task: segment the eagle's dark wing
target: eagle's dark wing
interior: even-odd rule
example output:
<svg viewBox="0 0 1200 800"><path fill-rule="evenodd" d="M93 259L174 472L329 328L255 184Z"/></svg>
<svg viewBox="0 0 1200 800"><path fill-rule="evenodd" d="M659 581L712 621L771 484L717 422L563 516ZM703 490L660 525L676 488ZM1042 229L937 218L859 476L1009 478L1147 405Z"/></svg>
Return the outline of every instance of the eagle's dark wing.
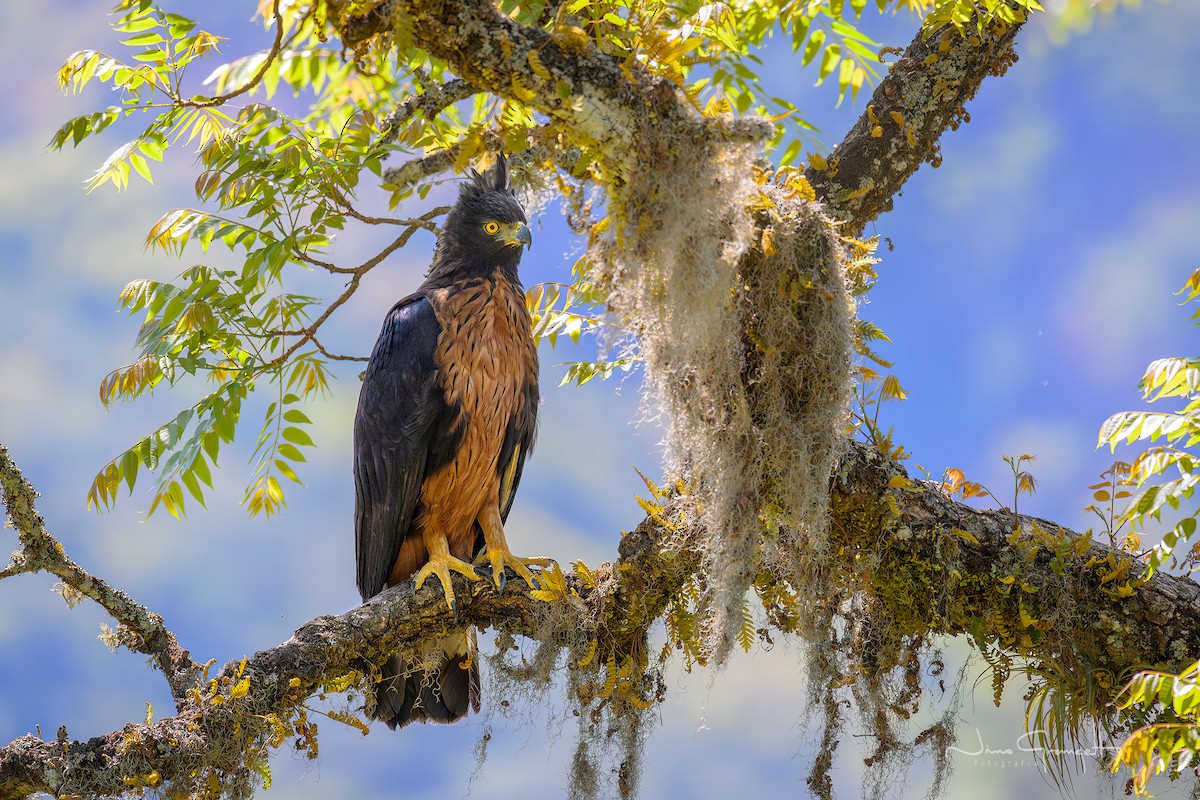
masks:
<svg viewBox="0 0 1200 800"><path fill-rule="evenodd" d="M523 400L520 411L509 419L501 449L499 464L501 471L501 481L499 503L502 520L507 520L522 474L525 460L534 443L536 428L536 417L539 400L539 391L536 373L528 377L522 390Z"/></svg>
<svg viewBox="0 0 1200 800"><path fill-rule="evenodd" d="M430 450L439 434L439 424L445 421L448 410L438 382L434 354L441 328L428 300L418 295L403 299L388 313L366 370L354 426L355 522L358 589L365 600L383 591L410 525L425 475L430 467Z"/></svg>

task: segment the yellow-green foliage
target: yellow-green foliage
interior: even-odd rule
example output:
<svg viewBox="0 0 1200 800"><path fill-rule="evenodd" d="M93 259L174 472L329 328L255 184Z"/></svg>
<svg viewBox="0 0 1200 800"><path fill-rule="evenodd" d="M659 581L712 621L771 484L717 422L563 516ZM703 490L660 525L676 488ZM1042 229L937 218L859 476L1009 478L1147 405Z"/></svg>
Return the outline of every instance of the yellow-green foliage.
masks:
<svg viewBox="0 0 1200 800"><path fill-rule="evenodd" d="M981 30L984 25L990 25L999 31L1005 26L1024 20L1029 12L1044 10L1037 0L934 0L934 6L925 19L925 27L927 31L933 32L949 26L957 30L960 35L967 35L973 31Z"/></svg>
<svg viewBox="0 0 1200 800"><path fill-rule="evenodd" d="M1141 672L1128 682L1118 699L1118 707L1125 710L1140 709L1144 715L1155 714L1155 721L1136 729L1122 745L1113 761L1112 770L1116 773L1123 765L1132 772L1131 788L1139 795L1145 794L1148 781L1154 775L1166 772L1177 775L1191 767L1200 753L1200 727L1197 723L1200 712L1200 662L1181 673L1175 675L1154 671Z"/></svg>
<svg viewBox="0 0 1200 800"><path fill-rule="evenodd" d="M606 184L601 148L579 142L563 119L544 117L546 94L569 96L580 87L542 85L551 74L539 50L525 54L522 74L501 85L461 88L449 65L423 49L404 4L334 0L258 4L258 12L276 37L267 51L209 65L223 39L164 2L116 0L112 17L123 46L111 55L90 48L69 55L57 76L63 91L82 92L103 82L107 107L66 121L50 140L54 148L78 145L129 117L150 120L135 138L114 148L89 185L125 189L134 173L147 180L172 150L188 149L198 166L195 187L199 208L170 210L151 228L146 245L179 255L189 245L226 247L244 262L239 270L196 266L176 282L136 281L122 294L122 305L145 318L134 359L108 375L101 387L103 400L137 399L158 385L206 377L212 389L99 468L87 499L94 508L112 507L123 483L131 492L140 476L158 473L151 504L181 518L189 502L205 503L218 455L242 423L242 401L265 389L273 398L260 430L254 473L243 497L249 513L270 515L283 507L287 481L299 482L310 436L302 403L324 394L329 359L362 359L362 355L328 353L316 331L392 248L356 267L325 260L336 235L399 220L369 217L355 208L361 180L373 174L383 178L393 205L412 197L424 198L446 169L470 166L500 145L513 155L539 148L572 158L550 159L547 183ZM791 102L774 96L761 85L755 48L782 32L818 81L836 80L840 97L856 94L876 77L877 45L855 27L865 8L926 12L934 0L828 0L800 3L766 0L737 8L701 0L576 0L548 6L545 0L504 0L499 7L515 23L540 28L566 51L597 48L631 74L655 75L702 119L754 114L764 118L765 144L785 163L797 162L811 127ZM315 268L332 274L347 288L336 301L286 291L288 273ZM578 336L588 323L564 308L549 317L548 335ZM631 366L621 360L578 363L567 378L580 382ZM280 90L303 97L308 109L294 116L271 102ZM355 39L347 30L372 12L392 22ZM396 244L402 246L415 229L433 229L435 214L417 219ZM453 83L460 91L444 103L425 102ZM587 294L586 280L570 286L567 305ZM383 170L390 155L404 159L402 166ZM439 169L425 170L426 159L441 160ZM646 153L649 166L663 154Z"/></svg>
<svg viewBox="0 0 1200 800"><path fill-rule="evenodd" d="M1131 411L1114 414L1102 426L1098 442L1114 449L1120 444L1146 441L1153 445L1135 459L1129 469L1129 479L1138 485L1139 490L1126 508L1121 521L1137 527L1149 520L1161 521L1164 509L1178 510L1192 498L1200 479L1196 446L1200 441L1200 358L1165 358L1151 362L1140 383L1144 398L1151 402L1176 399L1184 404L1177 411L1165 412ZM1146 578L1168 562L1180 562L1190 566L1200 562L1200 548L1195 548L1181 559L1177 550L1195 535L1200 509L1192 502L1159 544L1152 549L1145 572ZM1192 274L1178 293L1190 302L1200 297L1200 274L1199 270ZM1200 312L1193 312L1193 323L1200 326Z"/></svg>

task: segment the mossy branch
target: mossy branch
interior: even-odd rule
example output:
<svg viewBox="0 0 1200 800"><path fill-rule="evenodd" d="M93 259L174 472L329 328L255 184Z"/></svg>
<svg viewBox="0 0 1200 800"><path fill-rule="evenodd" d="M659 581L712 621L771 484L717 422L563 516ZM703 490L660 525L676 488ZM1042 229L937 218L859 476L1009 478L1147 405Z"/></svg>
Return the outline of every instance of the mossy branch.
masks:
<svg viewBox="0 0 1200 800"><path fill-rule="evenodd" d="M968 634L1023 655L1052 659L1070 669L1107 672L1115 681L1134 670L1147 667L1178 671L1194 661L1200 650L1200 583L1161 572L1142 585L1136 586L1143 564L1124 553L1051 521L1003 510L981 511L950 499L935 482L910 480L902 468L865 444L854 442L849 449L831 486L831 537L852 563L856 553L866 555L874 566L868 578L871 589L901 633ZM1015 607L1018 597L1029 619L1041 624L1027 626L1024 637L1015 612L1000 622L1016 631L998 629L994 612L1010 599Z"/></svg>
<svg viewBox="0 0 1200 800"><path fill-rule="evenodd" d="M366 604L340 615L322 616L300 627L288 641L227 665L211 683L196 664L177 716L126 727L86 741L70 741L64 728L53 742L28 734L0 748L0 800L16 800L42 791L56 796L107 797L124 795L134 786L193 785L206 773L222 775L235 789L252 759L261 758L274 730L314 694L348 673L370 674L393 653L413 649L417 643L454 625L494 626L511 634L539 636L548 612L595 620L615 649L639 639L660 614L679 583L659 580L662 574L685 575L695 568L695 556L687 552L661 550L657 524L650 520L623 538L616 569L594 571L589 590L574 576L570 582L583 593L550 606L512 588L498 594L487 581L472 582L454 575L459 607L457 619L448 617L440 590L413 591L411 582L389 589ZM10 515L29 554L49 550L60 555L43 559L67 580L77 580L57 541L45 532L31 502L36 493L0 447L0 471ZM131 601L88 576L94 594L117 618L138 624ZM248 680L242 692L228 689L243 678ZM224 692L225 702L212 702Z"/></svg>
<svg viewBox="0 0 1200 800"><path fill-rule="evenodd" d="M672 81L652 75L633 64L625 65L600 51L591 41L572 34L522 25L504 16L489 0L464 0L450 4L437 0L391 1L338 23L340 36L351 47L383 32L402 19L425 51L446 62L463 81L497 95L521 100L559 124L574 144L590 146L606 178L619 184L636 174L638 159L645 155L629 144L656 140L663 144L698 136L734 143L766 140L772 127L762 119L699 118Z"/></svg>
<svg viewBox="0 0 1200 800"><path fill-rule="evenodd" d="M10 457L7 447L0 445L0 484L8 517L17 534L22 547L12 555L9 566L0 573L1 578L23 573L47 571L61 579L65 585L98 603L120 624L116 633L119 642L127 648L150 656L167 681L177 706L181 706L188 688L195 684L202 669L179 644L174 634L167 629L162 618L138 604L125 593L86 571L69 558L61 544L46 531L43 519L35 507L36 492Z"/></svg>
<svg viewBox="0 0 1200 800"><path fill-rule="evenodd" d="M410 24L416 37L431 54L446 61L463 80L449 83L455 97L469 86L526 102L559 123L576 144L590 146L612 181L620 183L636 170L636 154L629 142L657 142L665 149L674 141L696 137L731 143L766 140L771 126L758 118L699 118L671 82L634 67L624 68L587 41L515 23L484 0L450 3L390 0L343 24L340 33L351 46L388 29L400 15ZM1012 44L1024 21L1008 24L994 20L975 31L974 22L965 25L966 36L950 28L930 34L920 30L874 92L866 110L820 168L811 164L805 173L831 216L848 224L847 233L855 234L892 206L893 198L924 161L939 165L938 142L943 134L969 119L965 106L989 75L1002 75L1017 58ZM409 180L448 169L453 154L438 154L403 167ZM1009 4L1022 21L1024 10ZM532 69L530 56L535 54L539 69Z"/></svg>
<svg viewBox="0 0 1200 800"><path fill-rule="evenodd" d="M384 120L382 125L388 132L382 137L384 142L394 141L402 128L418 113L428 120L435 117L451 105L480 93L480 89L461 79L455 79L426 90L421 94L406 96Z"/></svg>
<svg viewBox="0 0 1200 800"><path fill-rule="evenodd" d="M424 156L419 156L385 170L382 176L384 185L395 191L407 189L429 178L452 170L459 156L461 145L456 144ZM573 173L582 155L580 148L538 143L509 158L509 167L518 175L539 169L543 164L551 164L568 174ZM548 131L548 126L542 126L533 131L530 137L532 141L539 142ZM502 145L497 136L489 133L484 139L488 147L493 148Z"/></svg>
<svg viewBox="0 0 1200 800"><path fill-rule="evenodd" d="M222 704L211 703L211 693L192 692L177 716L121 729L86 741L69 741L63 729L55 742L25 735L0 749L0 800L22 799L36 792L85 797L119 796L141 781L185 784L196 779L198 765L230 776L246 771L246 759L263 756L271 719L285 719L324 686L354 671L367 674L391 654L455 624L470 624L533 637L542 636L548 609L559 615L555 628L577 624L604 631L614 649L638 640L699 566L698 554L678 545L677 532L651 516L622 538L614 567L593 571L588 590L575 575L567 579L580 593L551 606L512 588L500 595L488 584L455 577L460 612L456 621L447 616L440 592L430 588L414 594L411 582L389 589L366 604L340 615L319 617L299 628L289 640L224 668L215 685L222 686L241 676L249 680L244 693ZM1037 530L1066 541L1078 536L1050 522L1003 511L980 511L952 501L931 485L908 480L902 469L866 445L851 443L831 486L832 536L851 553L864 553L877 561L875 584L903 569L908 580L914 564L942 583L910 602L882 595L886 613L895 613L906 623L949 634L963 634L974 617L977 635L995 639L1001 636L981 614L1006 585L996 579L1014 566L1013 554L1030 552L1014 542L1013 530ZM1102 579L1093 560L1104 561L1113 551L1093 542L1067 564L1051 565L1051 552L1020 559L1021 580L1028 585L1052 585L1060 569L1080 592L1069 597L1045 591L1024 598L1035 617L1050 619L1069 602L1074 616L1087 623L1067 626L1027 652L1074 653L1087 668L1120 674L1132 666L1153 665L1175 670L1200 648L1200 585L1161 573L1127 598L1094 590ZM33 491L1 448L0 467L9 513L28 552L56 551L50 562L75 581L57 542L45 532L32 506ZM113 591L88 576L101 598ZM129 600L105 602L120 609Z"/></svg>
<svg viewBox="0 0 1200 800"><path fill-rule="evenodd" d="M876 88L862 116L830 154L822 168L810 163L806 175L830 215L847 223L847 234L856 235L871 221L892 208L893 199L924 161L939 166L938 142L943 134L970 119L964 105L974 97L986 76L1002 75L1017 58L1012 46L1022 23L1007 25L996 22L964 37L951 28L929 35L922 29ZM1012 3L1018 14L1024 13Z"/></svg>

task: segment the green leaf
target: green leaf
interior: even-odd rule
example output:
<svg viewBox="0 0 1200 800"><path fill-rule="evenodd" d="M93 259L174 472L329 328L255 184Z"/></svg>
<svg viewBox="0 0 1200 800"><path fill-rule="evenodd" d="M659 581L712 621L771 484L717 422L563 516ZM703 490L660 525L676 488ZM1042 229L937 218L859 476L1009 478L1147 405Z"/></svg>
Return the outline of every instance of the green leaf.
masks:
<svg viewBox="0 0 1200 800"><path fill-rule="evenodd" d="M140 463L138 454L134 449L130 449L123 454L120 465L120 472L126 483L128 491L132 493Z"/></svg>
<svg viewBox="0 0 1200 800"><path fill-rule="evenodd" d="M796 164L802 153L803 149L803 145L802 141L798 139L794 139L787 146L780 158L780 166Z"/></svg>
<svg viewBox="0 0 1200 800"><path fill-rule="evenodd" d="M818 79L817 83L820 84L833 70L838 64L841 59L841 46L835 43L828 46L825 50L822 56L818 72Z"/></svg>
<svg viewBox="0 0 1200 800"><path fill-rule="evenodd" d="M181 474L181 479L184 485L192 496L198 501L203 508L204 505L204 497L198 483L197 477L194 472L186 472Z"/></svg>
<svg viewBox="0 0 1200 800"><path fill-rule="evenodd" d="M117 24L113 25L113 29L119 33L136 33L157 27L158 21L151 15L152 9L147 8L140 12L136 12L123 18Z"/></svg>
<svg viewBox="0 0 1200 800"><path fill-rule="evenodd" d="M129 154L129 162L138 173L148 182L153 184L153 178L148 166L144 158L136 153Z"/></svg>
<svg viewBox="0 0 1200 800"><path fill-rule="evenodd" d="M121 41L123 44L130 47L140 47L162 43L166 40L158 31L148 31Z"/></svg>
<svg viewBox="0 0 1200 800"><path fill-rule="evenodd" d="M299 428L289 426L283 429L282 435L285 440L294 444L302 446L314 446L314 443L308 433Z"/></svg>
<svg viewBox="0 0 1200 800"><path fill-rule="evenodd" d="M198 454L192 463L191 470L203 483L211 489L212 485L211 473L209 468L202 455Z"/></svg>
<svg viewBox="0 0 1200 800"><path fill-rule="evenodd" d="M806 66L813 60L824 44L826 35L823 30L818 29L812 32L804 49L802 57L802 65Z"/></svg>
<svg viewBox="0 0 1200 800"><path fill-rule="evenodd" d="M290 464L285 461L277 458L274 462L276 469L283 475L292 481L303 486L303 482L299 479Z"/></svg>
<svg viewBox="0 0 1200 800"><path fill-rule="evenodd" d="M281 443L276 451L289 460L297 462L305 462L306 458L300 450L292 444L286 443Z"/></svg>

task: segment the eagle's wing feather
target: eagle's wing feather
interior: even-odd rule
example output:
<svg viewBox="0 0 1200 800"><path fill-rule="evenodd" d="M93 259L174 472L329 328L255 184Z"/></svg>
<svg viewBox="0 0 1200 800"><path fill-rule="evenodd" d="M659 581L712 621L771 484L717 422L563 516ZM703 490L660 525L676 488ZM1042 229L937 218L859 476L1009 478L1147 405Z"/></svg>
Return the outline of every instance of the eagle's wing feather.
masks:
<svg viewBox="0 0 1200 800"><path fill-rule="evenodd" d="M388 313L366 370L354 426L355 522L358 589L365 600L384 589L411 522L427 470L430 448L438 423L447 412L434 358L440 327L429 300L417 294L400 301Z"/></svg>
<svg viewBox="0 0 1200 800"><path fill-rule="evenodd" d="M523 396L520 411L509 419L501 449L499 464L501 472L501 482L499 502L501 517L506 522L521 478L525 459L533 447L536 431L536 418L539 400L539 391L536 373L526 383L522 391Z"/></svg>

